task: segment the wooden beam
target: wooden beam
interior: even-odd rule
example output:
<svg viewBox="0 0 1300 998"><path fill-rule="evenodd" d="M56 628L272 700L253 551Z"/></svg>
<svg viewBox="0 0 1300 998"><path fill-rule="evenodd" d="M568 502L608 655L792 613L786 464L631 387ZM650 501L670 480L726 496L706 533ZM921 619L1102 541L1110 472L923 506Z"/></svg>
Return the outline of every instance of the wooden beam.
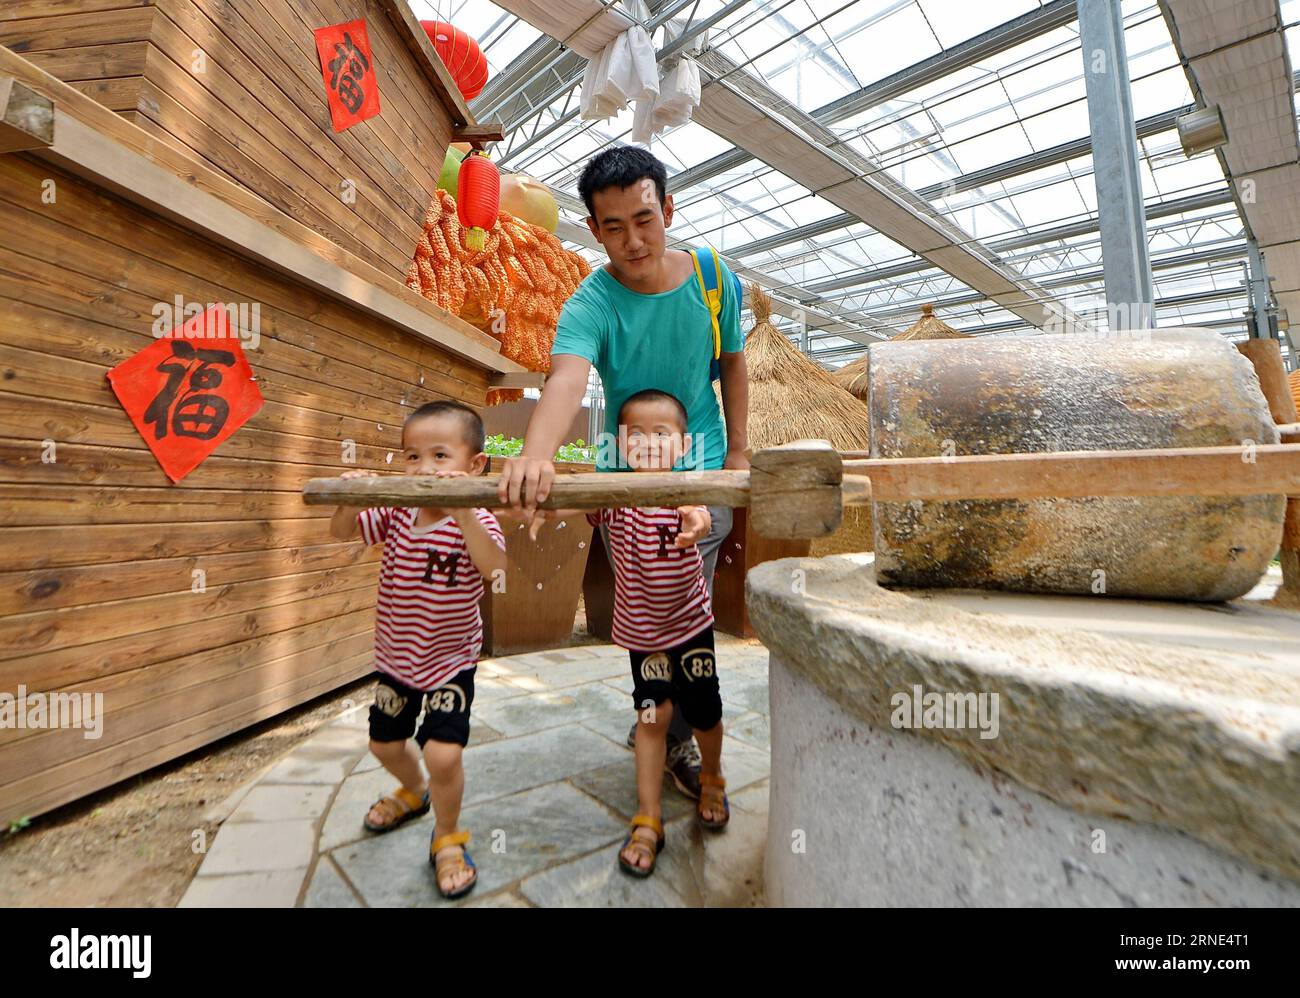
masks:
<svg viewBox="0 0 1300 998"><path fill-rule="evenodd" d="M72 117L136 155L141 160L172 174L191 187L220 201L341 268L351 283L372 285L430 319L431 328L456 334L478 343L498 355L497 362L485 365L489 371L520 372L527 370L523 366L499 356L500 346L494 338L436 305L303 224L270 205L258 195L163 142L7 48L0 45L0 76L9 76L54 101L56 121ZM439 346L467 356L453 347L454 338L434 337ZM411 333L429 339L414 326L397 321ZM94 180L93 169L73 171ZM123 195L140 204L151 207L128 193Z"/></svg>
<svg viewBox="0 0 1300 998"><path fill-rule="evenodd" d="M824 536L838 527L844 506L878 501L1063 498L1102 496L1300 494L1300 446L1286 445L917 458L842 460L826 441L801 441L758 451L752 458L750 471L623 473L580 473L557 476L541 509L575 509L702 504L750 508L756 529L765 536L795 538ZM306 505L483 507L506 508L497 498L498 474L461 478L391 475L362 478L311 478L302 489Z"/></svg>
<svg viewBox="0 0 1300 998"><path fill-rule="evenodd" d="M750 471L721 470L690 472L583 473L557 476L541 508L586 510L632 506L672 507L689 503L751 508L755 529L764 536L794 538L826 536L839 525L842 513L840 458L827 441L800 441L754 453ZM311 479L302 489L306 505L481 507L505 508L497 497L499 474L458 478L396 475L355 478ZM870 484L859 478L848 485L848 501L862 503L870 501Z"/></svg>
<svg viewBox="0 0 1300 998"><path fill-rule="evenodd" d="M543 388L547 374L542 372L523 371L511 373L496 373L489 377L489 388L504 389Z"/></svg>
<svg viewBox="0 0 1300 998"><path fill-rule="evenodd" d="M404 0L376 0L394 24L439 97L452 120L453 126L473 126L477 124L458 86L452 78L421 25Z"/></svg>
<svg viewBox="0 0 1300 998"><path fill-rule="evenodd" d="M874 501L993 499L1112 496L1300 494L1300 445L1265 445L1122 451L1087 451L1043 454L1014 454L941 457L844 460L844 471L869 476Z"/></svg>
<svg viewBox="0 0 1300 998"><path fill-rule="evenodd" d="M516 374L527 370L485 345L444 326L404 300L346 270L218 198L196 188L56 107L56 139L52 146L35 154L238 254L265 265L327 295L404 329L488 370Z"/></svg>
<svg viewBox="0 0 1300 998"><path fill-rule="evenodd" d="M503 122L497 121L491 123L455 128L452 135L452 141L469 142L476 148L482 148L486 143L503 141L505 136Z"/></svg>
<svg viewBox="0 0 1300 998"><path fill-rule="evenodd" d="M52 99L38 93L10 76L0 77L0 154L49 147L54 141L54 108Z"/></svg>
<svg viewBox="0 0 1300 998"><path fill-rule="evenodd" d="M1280 342L1274 339L1252 339L1236 344L1237 350L1251 362L1260 383L1260 387L1275 422L1279 424L1289 424L1295 422L1300 415L1289 389L1287 372L1281 357Z"/></svg>
<svg viewBox="0 0 1300 998"><path fill-rule="evenodd" d="M1282 360L1279 341L1271 339L1251 339L1237 345L1237 349L1251 361L1274 420L1278 423L1282 442L1297 439L1289 430L1295 426L1300 414L1289 388L1288 375ZM1274 602L1285 607L1300 607L1300 499L1290 498L1287 503L1279 557L1282 573L1282 582L1275 595Z"/></svg>

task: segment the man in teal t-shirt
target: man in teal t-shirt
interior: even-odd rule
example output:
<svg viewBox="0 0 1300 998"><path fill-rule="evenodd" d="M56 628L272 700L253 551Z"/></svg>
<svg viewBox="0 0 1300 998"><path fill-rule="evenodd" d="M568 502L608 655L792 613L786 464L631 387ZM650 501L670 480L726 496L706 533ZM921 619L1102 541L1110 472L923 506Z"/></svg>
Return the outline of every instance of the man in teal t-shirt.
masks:
<svg viewBox="0 0 1300 998"><path fill-rule="evenodd" d="M686 406L692 448L682 466L696 471L726 467L728 437L709 375L714 343L711 321L690 257L685 251L670 251L668 284L683 272L687 275L668 290L648 294L627 287L605 267L594 270L563 307L551 355L575 355L597 367L605 397L605 434L616 435L618 413L626 398L650 386L672 394ZM743 358L736 285L725 265L720 263L723 283L722 311L719 317L722 357L731 354ZM613 470L616 448L605 446L598 453L597 465L600 470ZM710 254L701 254L704 265L713 266Z"/></svg>
<svg viewBox="0 0 1300 998"><path fill-rule="evenodd" d="M602 151L586 164L578 185L589 214L587 226L609 255L609 264L592 272L563 306L551 355L552 365L540 401L529 422L521 456L504 461L498 495L519 510L521 485L531 502L521 508L526 521L532 521L537 502L546 499L555 474L552 458L585 397L590 367L595 365L604 388L606 443L615 432L622 402L635 392L652 387L672 394L686 406L691 446L685 468L748 470L747 447L748 382L739 319L738 283L722 263L722 291L720 379L726 419L720 415L709 374L715 335L689 252L667 248L666 230L673 218L672 196L667 194L664 164L644 149L621 146ZM668 768L678 787L691 796L699 796L698 752L681 712L676 711L669 730ZM732 511L727 507L709 507L713 526L705 537L684 536L698 543L710 594L719 546L731 529ZM610 471L617 448L606 445L598 452L598 468ZM711 254L703 253L701 264L712 266Z"/></svg>

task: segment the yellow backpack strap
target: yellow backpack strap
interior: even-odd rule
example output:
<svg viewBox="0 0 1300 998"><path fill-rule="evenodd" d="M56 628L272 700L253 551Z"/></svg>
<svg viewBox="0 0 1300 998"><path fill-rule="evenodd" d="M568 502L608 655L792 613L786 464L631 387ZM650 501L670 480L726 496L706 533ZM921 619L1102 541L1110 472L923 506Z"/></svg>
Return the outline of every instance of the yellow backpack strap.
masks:
<svg viewBox="0 0 1300 998"><path fill-rule="evenodd" d="M715 276L713 289L709 288L700 264L699 253L696 249L690 251L695 271L704 301L710 312L714 341L713 359L720 359L721 338L719 320L722 309L721 294L721 271L716 251L709 249L713 257Z"/></svg>
<svg viewBox="0 0 1300 998"><path fill-rule="evenodd" d="M710 247L716 277L717 295L717 309L712 313L715 342L714 355L715 359L719 359L721 352L721 339L719 319L723 306L722 301L723 286L722 275L719 258L715 250Z"/></svg>

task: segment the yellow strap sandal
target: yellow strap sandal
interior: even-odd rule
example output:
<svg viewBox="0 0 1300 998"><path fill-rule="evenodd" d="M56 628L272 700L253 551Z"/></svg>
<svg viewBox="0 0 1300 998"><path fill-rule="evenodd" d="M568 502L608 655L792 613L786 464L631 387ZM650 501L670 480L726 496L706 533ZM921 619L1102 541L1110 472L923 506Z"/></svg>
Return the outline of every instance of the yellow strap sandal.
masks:
<svg viewBox="0 0 1300 998"><path fill-rule="evenodd" d="M620 869L629 875L640 878L647 878L654 872L658 855L665 848L665 838L662 824L658 819L645 815L637 815L632 819L631 828L619 851L618 858ZM630 849L639 857L647 857L650 861L649 865L643 868L626 860L623 853ZM649 828L656 834L656 840L653 847L645 838L636 836L635 831L641 827Z"/></svg>
<svg viewBox="0 0 1300 998"><path fill-rule="evenodd" d="M729 821L730 814L729 803L725 791L726 781L723 777L700 773L701 792L697 805L697 822L705 829L716 831L725 828ZM725 816L720 820L705 820L704 815L705 809L715 811L720 803Z"/></svg>
<svg viewBox="0 0 1300 998"><path fill-rule="evenodd" d="M437 888L442 897L451 900L465 896L473 889L477 882L477 869L468 850L463 847L471 838L469 831L461 831L438 837L434 837L430 846L430 864L434 867ZM463 870L472 871L473 877L460 887L449 891L443 889L442 885L445 878ZM451 846L461 846L461 852L457 855L439 860L437 853Z"/></svg>
<svg viewBox="0 0 1300 998"><path fill-rule="evenodd" d="M390 795L382 798L373 805L363 820L363 825L368 831L379 833L388 832L409 821L427 814L430 809L430 799L427 792L421 797L403 787L400 787ZM371 821L371 812L377 813L378 821Z"/></svg>

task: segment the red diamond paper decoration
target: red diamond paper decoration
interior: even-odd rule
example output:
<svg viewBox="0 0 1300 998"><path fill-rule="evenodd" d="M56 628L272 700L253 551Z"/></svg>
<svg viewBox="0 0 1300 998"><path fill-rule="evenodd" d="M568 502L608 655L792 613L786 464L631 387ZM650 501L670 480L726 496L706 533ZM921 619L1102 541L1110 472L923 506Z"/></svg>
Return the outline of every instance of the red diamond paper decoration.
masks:
<svg viewBox="0 0 1300 998"><path fill-rule="evenodd" d="M334 131L340 132L380 112L379 90L364 18L317 29L314 33Z"/></svg>
<svg viewBox="0 0 1300 998"><path fill-rule="evenodd" d="M172 483L180 481L259 410L264 402L238 336L231 336L225 307L218 304L193 317L107 373L114 393Z"/></svg>

